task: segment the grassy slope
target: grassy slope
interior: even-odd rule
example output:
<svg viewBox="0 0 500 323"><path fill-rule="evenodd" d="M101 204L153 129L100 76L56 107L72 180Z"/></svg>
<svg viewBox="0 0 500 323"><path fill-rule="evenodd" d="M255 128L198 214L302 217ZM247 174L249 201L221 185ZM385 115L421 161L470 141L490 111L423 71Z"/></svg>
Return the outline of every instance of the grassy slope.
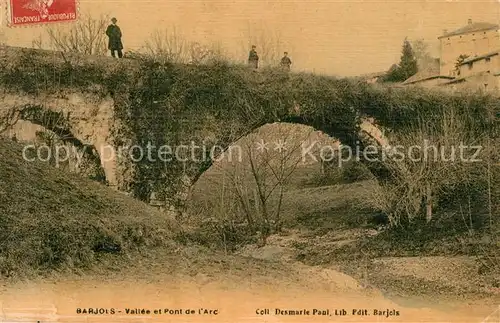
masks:
<svg viewBox="0 0 500 323"><path fill-rule="evenodd" d="M76 175L67 174L40 162L28 162L22 159L21 145L8 141L0 140L0 271L3 276L13 276L48 272L53 269L76 268L85 268L92 265L104 254L117 254L124 255L139 251L144 247L163 247L172 242L174 222L155 210L144 204L89 180L84 179Z"/></svg>
<svg viewBox="0 0 500 323"><path fill-rule="evenodd" d="M191 243L181 244L177 242L182 231L175 221L145 204L76 174L68 174L39 162L27 162L22 159L21 145L0 139L0 286L3 278L9 277L12 282L20 278L57 280L62 279L90 279L94 281L123 281L129 279L133 281L157 281L174 280L176 276L212 277L247 282L250 277L256 277L269 284L284 278L298 281L300 277L288 268L278 264L226 254Z"/></svg>

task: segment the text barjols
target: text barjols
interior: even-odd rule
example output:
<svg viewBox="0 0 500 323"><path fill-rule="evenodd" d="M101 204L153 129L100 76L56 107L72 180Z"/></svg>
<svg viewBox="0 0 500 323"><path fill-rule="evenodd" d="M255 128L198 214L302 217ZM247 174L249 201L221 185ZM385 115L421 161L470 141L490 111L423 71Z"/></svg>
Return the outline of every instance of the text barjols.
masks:
<svg viewBox="0 0 500 323"><path fill-rule="evenodd" d="M355 316L384 316L382 317L398 316L400 315L399 311L394 309L348 309L350 310L342 309L283 309L279 308L271 309L268 308L264 309L256 309L256 314L259 315L292 316L346 316L350 315Z"/></svg>
<svg viewBox="0 0 500 323"><path fill-rule="evenodd" d="M178 309L160 308L151 309L143 308L126 308L122 309L112 308L77 308L76 311L77 314L92 315L112 315L116 314L137 315L157 315L161 314L172 315L219 315L219 309L199 308L176 308Z"/></svg>

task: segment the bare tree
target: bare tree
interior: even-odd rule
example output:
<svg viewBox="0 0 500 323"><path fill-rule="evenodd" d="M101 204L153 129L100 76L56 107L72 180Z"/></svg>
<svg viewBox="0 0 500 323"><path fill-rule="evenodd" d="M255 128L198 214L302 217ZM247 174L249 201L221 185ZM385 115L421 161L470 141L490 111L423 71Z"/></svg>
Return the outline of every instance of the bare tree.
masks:
<svg viewBox="0 0 500 323"><path fill-rule="evenodd" d="M416 59L419 70L423 70L429 68L427 67L431 67L435 60L436 59L431 56L429 49L429 44L423 39L417 39L413 41L411 41L411 45Z"/></svg>
<svg viewBox="0 0 500 323"><path fill-rule="evenodd" d="M150 39L145 42L145 47L147 54L157 59L178 63L185 63L189 62L189 58L192 50L188 42L175 26L171 29L157 30L151 34Z"/></svg>
<svg viewBox="0 0 500 323"><path fill-rule="evenodd" d="M48 27L46 31L49 38L50 46L52 49L64 52L73 52L82 53L88 55L104 55L106 52L106 37L105 32L107 25L107 19L103 14L97 18L92 17L90 14L83 14L77 22L68 29L60 26L55 27L53 26ZM42 46L41 39L33 41L34 46Z"/></svg>
<svg viewBox="0 0 500 323"><path fill-rule="evenodd" d="M38 49L42 49L43 47L43 39L42 34L39 34L37 37L32 40L32 48Z"/></svg>
<svg viewBox="0 0 500 323"><path fill-rule="evenodd" d="M474 174L478 172L484 172L485 163L474 163L467 160L472 156L463 156L454 143L473 142L480 145L486 141L486 135L474 138L469 138L465 122L452 112L447 112L442 115L441 124L433 124L420 120L417 130L399 135L394 138L400 148L388 148L386 158L382 161L391 174L392 181L381 184L380 189L375 192L373 199L369 201L374 206L387 214L391 225L398 225L412 220L417 217L424 217L428 223L433 220L437 201L436 197L446 190L461 185L471 184L477 179ZM422 147L416 154L410 147Z"/></svg>
<svg viewBox="0 0 500 323"><path fill-rule="evenodd" d="M210 62L223 60L227 61L228 57L224 49L220 43L215 43L210 46L204 45L197 42L192 42L189 44L190 54L190 59L189 63L194 64L201 64Z"/></svg>
<svg viewBox="0 0 500 323"><path fill-rule="evenodd" d="M246 52L252 45L256 45L260 60L260 66L277 66L279 63L284 45L280 31L274 31L269 28L265 27L254 28L249 25L247 29L247 40L245 44L244 44Z"/></svg>
<svg viewBox="0 0 500 323"><path fill-rule="evenodd" d="M311 135L312 130L293 129L293 125L283 124L263 129L261 138L257 132L249 135L236 144L242 148L244 162L224 163L218 163L214 166L223 173L231 188L231 194L240 211L235 215L240 216L239 222L246 222L251 231L259 233L259 244L265 245L267 237L272 233L281 231L282 225L281 213L285 195L285 190L295 171L302 161L302 156L299 151L303 141ZM234 219L234 215L225 215L224 217ZM268 143L259 148L259 144Z"/></svg>
<svg viewBox="0 0 500 323"><path fill-rule="evenodd" d="M199 64L205 60L211 55L211 51L205 46L202 46L200 43L196 42L192 42L189 47L190 51L191 63L195 64Z"/></svg>
<svg viewBox="0 0 500 323"><path fill-rule="evenodd" d="M221 44L217 43L210 45L203 44L196 41L188 41L180 31L175 26L171 29L157 30L151 34L150 39L146 41L139 55L145 55L161 62L167 62L189 64L202 64L218 60L227 60L227 56Z"/></svg>
<svg viewBox="0 0 500 323"><path fill-rule="evenodd" d="M7 112L1 115L0 116L0 134L10 129L20 120L19 109L13 109L7 111Z"/></svg>

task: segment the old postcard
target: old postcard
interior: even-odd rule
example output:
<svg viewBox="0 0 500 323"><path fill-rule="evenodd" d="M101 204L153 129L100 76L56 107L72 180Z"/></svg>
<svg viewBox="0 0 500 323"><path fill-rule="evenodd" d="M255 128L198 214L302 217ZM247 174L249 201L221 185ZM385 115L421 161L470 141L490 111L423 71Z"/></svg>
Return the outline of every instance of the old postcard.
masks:
<svg viewBox="0 0 500 323"><path fill-rule="evenodd" d="M177 322L207 323L273 322L500 322L500 1L494 0L100 0L0 0L0 322Z"/></svg>

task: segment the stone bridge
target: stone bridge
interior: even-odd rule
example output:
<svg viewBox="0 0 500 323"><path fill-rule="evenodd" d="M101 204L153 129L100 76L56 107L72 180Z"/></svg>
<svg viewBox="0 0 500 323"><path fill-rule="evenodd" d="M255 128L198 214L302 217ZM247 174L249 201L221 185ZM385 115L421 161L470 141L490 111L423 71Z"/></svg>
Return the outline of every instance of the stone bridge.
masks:
<svg viewBox="0 0 500 323"><path fill-rule="evenodd" d="M225 149L239 139L266 123L287 122L311 126L339 140L344 145L365 147L370 144L384 146L389 143L381 128L394 134L407 131L422 118L429 122L437 121L435 111L447 108L450 101L441 94L414 90L380 87L349 79L340 79L303 73L291 74L273 70L254 71L219 61L208 65L181 65L163 64L147 59L121 59L86 57L55 52L6 47L0 50L1 131L4 135L26 141L34 141L38 131L47 130L64 144L76 148L75 153L100 165L107 184L147 202L154 197L177 209L181 207L189 189L211 165L210 150L214 147ZM160 152L155 147L177 147L193 143L207 147L176 159L168 148ZM384 181L389 175L383 164L371 162L366 164L377 178ZM154 155L171 156L172 160L145 158L137 147L152 150Z"/></svg>

